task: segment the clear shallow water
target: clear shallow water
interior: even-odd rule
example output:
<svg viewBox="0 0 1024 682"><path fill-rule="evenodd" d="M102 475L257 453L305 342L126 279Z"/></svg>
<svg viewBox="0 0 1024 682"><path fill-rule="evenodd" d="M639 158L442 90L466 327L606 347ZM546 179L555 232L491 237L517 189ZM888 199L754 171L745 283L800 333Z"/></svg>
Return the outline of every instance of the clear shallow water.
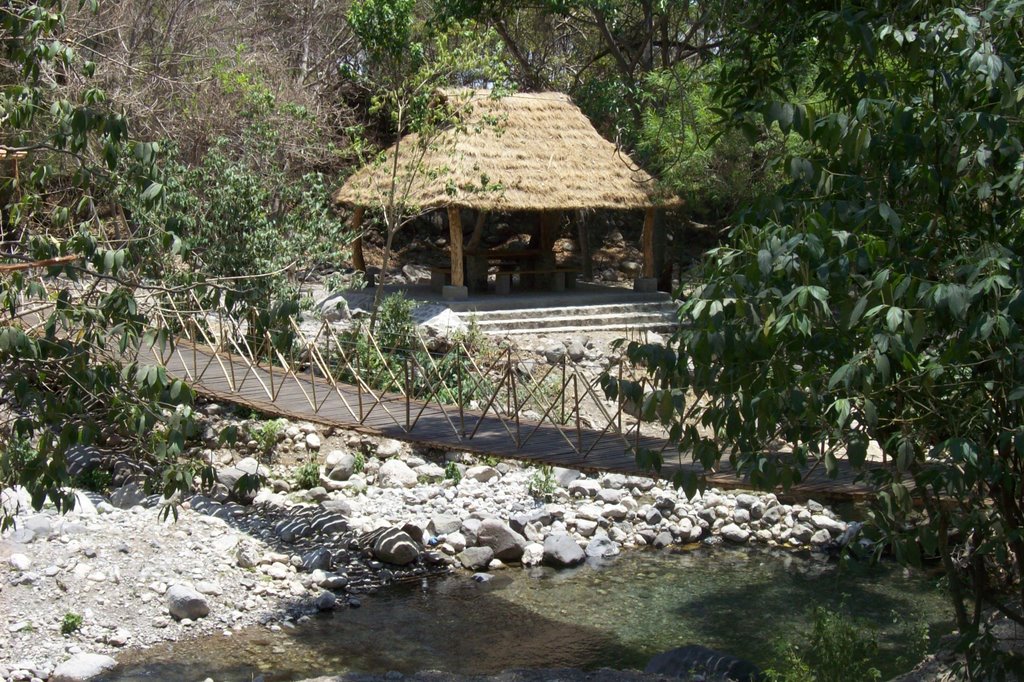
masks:
<svg viewBox="0 0 1024 682"><path fill-rule="evenodd" d="M693 642L738 655L765 666L770 663L774 641L784 636L809 630L814 606L843 607L876 628L889 660L881 666L887 675L897 672L891 666L898 649L893 613L910 622L928 624L934 636L950 631L951 612L945 597L926 576L907 573L896 567L841 566L776 551L701 548L689 551L631 553L603 566L586 566L570 571L506 569L485 585L460 575L433 581L425 586L395 586L362 598L363 607L318 617L302 625L276 633L258 627L227 637L216 635L203 640L164 645L121 656L122 665L108 680L198 679L249 680L261 673L269 680L288 680L347 671L376 672L435 669L468 674L490 673L515 667L642 668L651 655Z"/></svg>

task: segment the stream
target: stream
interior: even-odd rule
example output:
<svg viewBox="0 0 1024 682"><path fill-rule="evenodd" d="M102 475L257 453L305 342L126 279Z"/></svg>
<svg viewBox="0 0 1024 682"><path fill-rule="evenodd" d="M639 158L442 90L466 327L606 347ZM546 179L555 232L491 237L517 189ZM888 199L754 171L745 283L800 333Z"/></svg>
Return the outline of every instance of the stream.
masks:
<svg viewBox="0 0 1024 682"><path fill-rule="evenodd" d="M936 579L891 565L842 564L776 550L702 547L670 551L631 552L611 561L568 570L510 568L494 573L492 579L481 584L463 573L414 585L397 585L361 597L362 608L340 610L276 632L263 627L124 653L109 680L203 679L248 681L261 673L268 682L350 672L412 672L431 669L467 674L486 674L514 668L642 669L652 654L694 642L770 666L777 641L786 637L798 642L811 629L814 607L839 608L861 621L877 635L883 651L877 664L886 679L899 671L901 622L927 625L933 642L951 630L952 610Z"/></svg>

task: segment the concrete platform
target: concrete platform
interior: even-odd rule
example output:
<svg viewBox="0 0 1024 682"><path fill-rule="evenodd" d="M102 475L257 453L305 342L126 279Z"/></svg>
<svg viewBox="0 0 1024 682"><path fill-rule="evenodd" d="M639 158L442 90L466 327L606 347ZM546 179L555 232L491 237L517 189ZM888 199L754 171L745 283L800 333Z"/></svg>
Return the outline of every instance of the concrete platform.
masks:
<svg viewBox="0 0 1024 682"><path fill-rule="evenodd" d="M427 284L421 285L385 286L383 296L396 292L404 292L407 297L427 305L435 304L456 312L473 312L593 306L613 304L633 304L670 302L673 298L666 292L637 292L630 288L618 287L581 282L577 282L575 289L561 292L517 292L505 295L490 292L483 293L471 292L466 300L447 300ZM363 290L344 294L350 308L371 309L376 288L368 288Z"/></svg>

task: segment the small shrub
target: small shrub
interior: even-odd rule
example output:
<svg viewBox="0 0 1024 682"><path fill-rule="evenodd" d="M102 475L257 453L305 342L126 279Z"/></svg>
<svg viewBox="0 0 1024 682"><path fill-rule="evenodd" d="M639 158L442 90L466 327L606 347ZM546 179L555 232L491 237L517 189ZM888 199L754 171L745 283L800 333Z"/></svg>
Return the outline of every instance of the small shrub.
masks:
<svg viewBox="0 0 1024 682"><path fill-rule="evenodd" d="M445 479L454 481L456 485L462 480L462 474L456 462L452 461L453 462L448 462L445 468Z"/></svg>
<svg viewBox="0 0 1024 682"><path fill-rule="evenodd" d="M365 467L366 461L365 455L361 452L358 452L354 455L353 472L355 474L362 473Z"/></svg>
<svg viewBox="0 0 1024 682"><path fill-rule="evenodd" d="M286 422L282 419L273 419L275 420L263 421L257 426L250 429L250 435L252 439L256 441L258 449L262 452L267 453L276 445L279 433L284 429Z"/></svg>
<svg viewBox="0 0 1024 682"><path fill-rule="evenodd" d="M319 467L317 461L311 459L298 467L295 472L295 479L298 486L302 489L310 489L319 485L320 480Z"/></svg>
<svg viewBox="0 0 1024 682"><path fill-rule="evenodd" d="M77 485L86 490L99 493L103 493L108 491L112 482L112 476L109 471L100 467L94 467L78 476L76 480Z"/></svg>
<svg viewBox="0 0 1024 682"><path fill-rule="evenodd" d="M80 629L83 624L83 617L79 614L71 612L66 612L63 617L61 624L61 630L62 634L67 635L71 634Z"/></svg>
<svg viewBox="0 0 1024 682"><path fill-rule="evenodd" d="M557 487L557 483L554 476L553 467L548 465L542 465L533 472L528 484L528 489L531 495L535 497L544 497L552 494Z"/></svg>
<svg viewBox="0 0 1024 682"><path fill-rule="evenodd" d="M878 655L878 641L864 626L848 617L840 611L833 611L823 607L817 607L814 612L814 623L812 633L804 648L791 643L780 643L775 669L768 671L767 676L771 682L873 682L882 678L882 674L873 664Z"/></svg>

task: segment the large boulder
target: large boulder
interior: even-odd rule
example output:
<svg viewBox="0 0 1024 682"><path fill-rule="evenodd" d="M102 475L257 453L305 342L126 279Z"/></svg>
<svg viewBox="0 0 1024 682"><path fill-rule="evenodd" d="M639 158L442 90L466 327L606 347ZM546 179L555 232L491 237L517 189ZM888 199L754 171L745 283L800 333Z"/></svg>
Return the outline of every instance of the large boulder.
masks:
<svg viewBox="0 0 1024 682"><path fill-rule="evenodd" d="M335 481L346 481L354 474L356 459L353 454L339 450L334 450L329 453L325 459L324 471L329 479Z"/></svg>
<svg viewBox="0 0 1024 682"><path fill-rule="evenodd" d="M209 604L203 595L189 586L178 584L170 587L167 591L168 612L174 618L179 620L187 618L193 620L207 616L210 611Z"/></svg>
<svg viewBox="0 0 1024 682"><path fill-rule="evenodd" d="M500 473L493 467L485 465L479 465L468 468L462 476L466 479L472 479L482 483L486 483L500 478Z"/></svg>
<svg viewBox="0 0 1024 682"><path fill-rule="evenodd" d="M754 664L731 655L722 653L699 645L688 645L658 654L649 661L643 672L683 679L694 679L717 680L729 680L737 682L758 682L763 679L761 671Z"/></svg>
<svg viewBox="0 0 1024 682"><path fill-rule="evenodd" d="M543 547L543 560L545 564L558 568L575 566L584 562L586 558L585 552L570 535L563 533L554 533L545 539Z"/></svg>
<svg viewBox="0 0 1024 682"><path fill-rule="evenodd" d="M381 465L377 473L378 483L381 487L387 487L394 488L405 487L407 488L416 486L418 481L418 476L404 461L397 459L390 459Z"/></svg>
<svg viewBox="0 0 1024 682"><path fill-rule="evenodd" d="M494 557L502 561L519 561L527 544L527 540L504 522L496 519L484 519L481 524L477 534L477 543L482 546L490 547L493 551Z"/></svg>
<svg viewBox="0 0 1024 682"><path fill-rule="evenodd" d="M446 536L459 531L461 527L462 523L461 519L457 516L449 514L436 514L431 517L426 530L433 536Z"/></svg>
<svg viewBox="0 0 1024 682"><path fill-rule="evenodd" d="M143 502L147 496L143 487L138 482L129 482L113 491L110 496L110 502L116 507L122 509L128 509Z"/></svg>
<svg viewBox="0 0 1024 682"><path fill-rule="evenodd" d="M464 550L456 555L456 558L465 569L469 570L479 570L486 569L489 565L494 556L493 550L485 546L478 547L468 547Z"/></svg>
<svg viewBox="0 0 1024 682"><path fill-rule="evenodd" d="M446 309L424 321L418 326L425 336L428 346L433 350L438 350L449 347L454 339L463 335L469 330L466 324L452 309Z"/></svg>
<svg viewBox="0 0 1024 682"><path fill-rule="evenodd" d="M374 544L373 549L374 557L383 562L398 565L406 565L416 560L422 550L409 534L398 528L390 528L381 533Z"/></svg>
<svg viewBox="0 0 1024 682"><path fill-rule="evenodd" d="M49 678L50 682L78 682L95 678L114 668L117 664L114 658L105 655L86 653L79 653L60 664L54 669Z"/></svg>
<svg viewBox="0 0 1024 682"><path fill-rule="evenodd" d="M315 304L320 311L323 319L333 322L351 319L351 312L345 295L340 293L330 295Z"/></svg>

